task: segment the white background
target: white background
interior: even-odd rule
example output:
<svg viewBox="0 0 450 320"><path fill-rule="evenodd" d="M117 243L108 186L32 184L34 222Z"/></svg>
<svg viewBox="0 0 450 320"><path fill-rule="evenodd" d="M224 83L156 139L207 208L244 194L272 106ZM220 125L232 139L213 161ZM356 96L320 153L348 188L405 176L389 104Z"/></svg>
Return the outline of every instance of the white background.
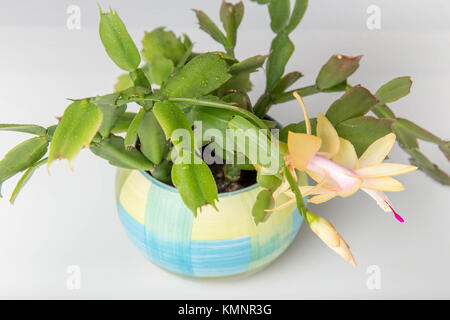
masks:
<svg viewBox="0 0 450 320"><path fill-rule="evenodd" d="M319 206L312 206L313 211L330 220L350 244L359 267L354 268L333 253L304 226L293 244L275 263L256 275L241 280L197 281L178 277L163 271L146 260L127 238L117 215L113 192L114 168L84 150L75 162L75 172L70 171L65 161L52 165L50 177L43 167L23 190L13 207L7 201L16 179L4 184L3 192L6 196L0 203L0 298L83 298L210 299L214 298L255 299L366 298L370 299L425 298L450 298L450 228L449 188L441 186L419 171L400 178L408 190L389 196L406 223L400 224L382 210L362 192L348 199L336 199ZM297 48L286 70L301 70L306 76L295 85L302 86L312 84L321 65L333 54L364 55L359 71L349 79L354 84L360 83L375 91L379 86L397 76L412 75L414 82L412 94L391 106L399 116L405 116L444 138L450 138L448 123L450 116L450 3L446 0L435 1L403 0L389 1L313 0L300 26L291 36ZM110 92L120 70L107 58L98 36L98 10L94 1L20 1L0 1L0 123L37 123L50 126L69 103L65 98L90 96ZM198 28L191 8L202 9L218 22L219 0L112 1L100 1L105 8L109 5L117 9L139 47L143 31L166 25L178 34L188 33L196 44L195 51L216 50L220 47ZM272 34L268 25L267 9L245 0L246 12L239 35L237 52L238 58L268 52ZM303 120L295 102L273 107L270 114L284 123ZM324 112L339 93L305 98L310 113ZM381 30L370 30L366 27L367 7L372 4L381 7ZM0 153L4 154L14 145L28 137L24 134L1 132L0 137ZM72 4L81 7L81 30L67 30L67 7ZM71 264L81 267L81 289L67 290L67 269ZM369 275L366 271L370 265L378 265L381 271L381 290L369 290L366 285ZM435 146L421 143L425 151L447 172L450 166ZM264 88L263 72L254 75L254 99ZM397 162L407 162L407 156L396 146L390 157Z"/></svg>

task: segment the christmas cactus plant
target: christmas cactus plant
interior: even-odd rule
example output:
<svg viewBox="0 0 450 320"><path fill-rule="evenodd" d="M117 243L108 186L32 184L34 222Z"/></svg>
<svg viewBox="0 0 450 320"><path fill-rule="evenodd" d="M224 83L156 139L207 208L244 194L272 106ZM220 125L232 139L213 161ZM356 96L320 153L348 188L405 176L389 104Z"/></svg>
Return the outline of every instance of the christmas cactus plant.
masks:
<svg viewBox="0 0 450 320"><path fill-rule="evenodd" d="M373 93L363 86L351 84L348 78L358 69L361 56L351 57L338 54L332 56L319 71L315 83L300 87L293 86L302 76L301 71L285 71L288 61L294 52L294 45L288 36L299 24L307 8L308 0L297 0L292 4L290 0L258 0L259 4L267 6L273 38L268 52L241 60L236 59L237 32L244 15L244 3L221 3L219 25L201 10L194 10L200 27L223 47L216 52L197 52L188 35L179 36L161 27L145 33L140 53L116 11L100 12L99 32L102 44L112 61L126 73L120 75L112 93L100 96L73 99L56 124L47 128L33 124L0 124L0 130L24 132L34 136L11 149L0 162L0 184L19 173L24 172L10 198L12 204L35 170L45 165L48 169L55 160L67 159L71 168L74 159L84 147L116 167L146 171L161 182L176 187L186 205L195 216L206 205L215 206L219 193L244 187L244 178L263 187L253 206L252 213L256 224L263 223L279 208L275 207L276 198L284 194L291 199L283 205L295 203L310 227L326 244L351 263L355 263L347 244L328 221L315 215L306 208L305 202L322 203L337 196L348 197L361 189L374 199L384 211L392 212L398 221L404 221L395 211L383 191L399 191L405 189L393 176L407 173L419 168L441 184L450 185L450 177L430 161L419 149L418 140L433 142L450 160L450 144L406 119L397 117L388 105L408 94L412 83L410 77L399 77L388 82ZM297 98L300 109L306 118L303 122L290 124L278 131L276 122L265 116L271 107ZM330 92L342 92L342 96L331 104L326 113L310 119L301 97ZM258 100L253 103L247 94L252 90L250 74L265 66L266 85ZM410 156L412 165L383 162L396 141ZM140 105L137 114L126 110L131 104Z"/></svg>

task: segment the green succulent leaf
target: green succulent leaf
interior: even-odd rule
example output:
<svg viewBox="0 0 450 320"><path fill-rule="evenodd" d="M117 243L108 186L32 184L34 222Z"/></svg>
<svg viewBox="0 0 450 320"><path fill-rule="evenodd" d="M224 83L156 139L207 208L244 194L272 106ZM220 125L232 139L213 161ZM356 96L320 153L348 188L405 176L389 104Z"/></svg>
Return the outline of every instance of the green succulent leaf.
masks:
<svg viewBox="0 0 450 320"><path fill-rule="evenodd" d="M377 103L372 109L372 111L377 117L382 118L390 118L395 119L395 115L391 109L385 104L381 103Z"/></svg>
<svg viewBox="0 0 450 320"><path fill-rule="evenodd" d="M189 51L189 49L192 49L193 45L192 41L191 40L187 34L183 34L183 45L185 49L185 50ZM186 55L186 52L185 53Z"/></svg>
<svg viewBox="0 0 450 320"><path fill-rule="evenodd" d="M52 142L51 141L53 138L54 132L56 131L57 125L53 125L49 127L45 130L47 131L46 136L45 136L48 142Z"/></svg>
<svg viewBox="0 0 450 320"><path fill-rule="evenodd" d="M42 136L46 135L46 129L43 127L37 125L29 124L0 124L0 131L13 131L27 133Z"/></svg>
<svg viewBox="0 0 450 320"><path fill-rule="evenodd" d="M9 201L13 205L18 195L23 188L32 176L38 167L39 167L47 163L48 158L46 158L39 161L35 162L32 166L27 169L18 182L15 188L14 189Z"/></svg>
<svg viewBox="0 0 450 320"><path fill-rule="evenodd" d="M195 217L197 214L197 210L203 206L209 204L215 207L215 202L218 198L217 187L213 176L208 166L199 158L192 153L188 152L184 152L182 156L178 158L173 165L171 173L173 183L179 192L181 197L188 208L193 212Z"/></svg>
<svg viewBox="0 0 450 320"><path fill-rule="evenodd" d="M154 83L158 85L162 85L168 78L174 70L175 68L173 61L167 58L162 56L158 56L153 59L151 64L150 65L149 69L152 81Z"/></svg>
<svg viewBox="0 0 450 320"><path fill-rule="evenodd" d="M153 163L151 162L139 152L136 148L132 147L127 149L125 147L124 140L122 137L111 135L108 138L104 139L97 143L91 143L90 149L94 154L104 159L109 161L110 164L119 167L131 169L148 170L152 170L154 167Z"/></svg>
<svg viewBox="0 0 450 320"><path fill-rule="evenodd" d="M241 92L232 90L229 93L222 97L222 101L233 104L247 110L252 110L251 102L249 97L245 92Z"/></svg>
<svg viewBox="0 0 450 320"><path fill-rule="evenodd" d="M140 125L145 113L145 109L141 108L132 121L128 129L124 140L125 146L127 149L134 146L136 141L138 129L139 129Z"/></svg>
<svg viewBox="0 0 450 320"><path fill-rule="evenodd" d="M90 100L88 101L94 103L97 105L102 104L115 105L121 94L118 92L113 92L115 93L107 94L102 96L98 96L85 100ZM81 101L83 99L81 99L77 101Z"/></svg>
<svg viewBox="0 0 450 320"><path fill-rule="evenodd" d="M193 44L191 42L188 47L186 47L186 50L184 54L181 59L180 59L176 65L175 71L176 70L177 70L185 65L192 56L197 55L192 53L193 48ZM187 37L186 34L185 36ZM184 45L186 46L186 44Z"/></svg>
<svg viewBox="0 0 450 320"><path fill-rule="evenodd" d="M414 165L418 166L420 170L424 171L428 175L441 184L449 186L450 184L450 177L436 165L429 160L426 156L416 149L406 151L411 155L410 162Z"/></svg>
<svg viewBox="0 0 450 320"><path fill-rule="evenodd" d="M227 64L218 54L212 53L206 53L195 57L182 68L177 71L173 76L169 78L162 88L161 93L168 96L181 97L199 97L208 94L222 85L232 77L228 73L228 68Z"/></svg>
<svg viewBox="0 0 450 320"><path fill-rule="evenodd" d="M444 141L430 132L424 129L412 122L406 119L402 118L396 118L396 122L395 123L396 127L399 127L412 136L424 141L426 141L437 144L441 144Z"/></svg>
<svg viewBox="0 0 450 320"><path fill-rule="evenodd" d="M257 175L257 183L263 188L268 189L273 191L281 185L282 181L278 176L265 174L258 170Z"/></svg>
<svg viewBox="0 0 450 320"><path fill-rule="evenodd" d="M450 161L450 141L445 141L447 142L444 142L439 145L439 149L443 152L447 159Z"/></svg>
<svg viewBox="0 0 450 320"><path fill-rule="evenodd" d="M109 12L105 13L100 10L100 20L99 31L101 40L107 53L116 65L122 69L129 72L134 71L139 65L141 60L139 52L135 44L131 38L124 24L116 12Z"/></svg>
<svg viewBox="0 0 450 320"><path fill-rule="evenodd" d="M271 174L275 174L279 172L282 165L282 158L278 146L274 143L277 141L270 141L267 135L254 125L251 122L240 116L235 116L228 124L228 128L234 131L234 136L238 138L232 143L227 141L225 147L227 151L231 151L226 147L233 145L233 150L246 157L254 164L256 164L268 170Z"/></svg>
<svg viewBox="0 0 450 320"><path fill-rule="evenodd" d="M275 201L273 197L272 191L265 189L258 193L257 197L252 209L252 215L254 219L256 225L267 220L271 213L272 212L265 211L265 210L274 208L275 202Z"/></svg>
<svg viewBox="0 0 450 320"><path fill-rule="evenodd" d="M280 141L285 142L287 142L287 139L289 131L296 133L306 133L306 125L305 121L302 121L296 124L290 124L282 128L279 133L279 137ZM317 118L310 118L311 128L311 134L316 135Z"/></svg>
<svg viewBox="0 0 450 320"><path fill-rule="evenodd" d="M245 93L251 91L253 86L251 81L250 80L250 73L248 73L242 72L232 77L220 87L217 90L217 95L219 96L223 96L227 94L231 91L237 91Z"/></svg>
<svg viewBox="0 0 450 320"><path fill-rule="evenodd" d="M278 124L276 121L269 120L263 119L264 123L266 124L267 128L272 129L276 129Z"/></svg>
<svg viewBox="0 0 450 320"><path fill-rule="evenodd" d="M27 169L44 156L47 151L48 141L43 137L34 137L19 144L9 151L0 162L0 189L3 182L20 172ZM0 197L1 195L1 189L0 191Z"/></svg>
<svg viewBox="0 0 450 320"><path fill-rule="evenodd" d="M115 125L111 131L111 133L121 133L126 132L132 121L135 117L137 113L129 112L124 112L124 113L120 115Z"/></svg>
<svg viewBox="0 0 450 320"><path fill-rule="evenodd" d="M143 40L142 41L143 47L142 54L144 58L149 64L149 70L151 81L160 86L169 76L177 65L184 62L190 55L190 53L186 55L187 50L181 39L176 37L172 31L167 31L162 28L157 28L150 32L146 32Z"/></svg>
<svg viewBox="0 0 450 320"><path fill-rule="evenodd" d="M91 99L91 102L97 105L101 111L103 116L101 125L98 131L103 137L107 137L118 121L118 120L124 113L126 109L126 105L120 106L116 106L115 104L121 93L114 93L106 96L98 97Z"/></svg>
<svg viewBox="0 0 450 320"><path fill-rule="evenodd" d="M419 145L416 137L415 137L406 131L400 126L398 124L396 120L392 125L392 129L393 133L395 133L397 141L402 148L406 150L416 149L419 148Z"/></svg>
<svg viewBox="0 0 450 320"><path fill-rule="evenodd" d="M386 135L391 132L391 125L396 120L386 119L379 119L369 116L365 116L363 117L353 118L342 122L337 125L336 130L339 136L350 141L355 148L357 155L359 156L376 140Z"/></svg>
<svg viewBox="0 0 450 320"><path fill-rule="evenodd" d="M401 77L392 80L382 86L375 94L378 100L382 103L386 103L393 102L405 96L410 93L412 82L409 76Z"/></svg>
<svg viewBox="0 0 450 320"><path fill-rule="evenodd" d="M121 99L116 100L116 105L120 105L125 104L129 102L138 102L145 97L145 98L149 98L147 96L152 94L152 90L150 88L131 86L133 87L127 88L127 89L120 92L120 97ZM121 100L125 100L125 103L121 103ZM134 99L132 100L127 100L129 99Z"/></svg>
<svg viewBox="0 0 450 320"><path fill-rule="evenodd" d="M236 75L243 72L248 73L254 72L258 70L257 69L261 68L265 61L268 56L269 55L258 55L251 57L232 65L229 70L229 74Z"/></svg>
<svg viewBox="0 0 450 320"><path fill-rule="evenodd" d="M306 11L308 4L308 0L296 0L289 22L285 29L287 33L291 33L298 25L302 19Z"/></svg>
<svg viewBox="0 0 450 320"><path fill-rule="evenodd" d="M290 10L290 0L271 0L268 7L271 20L271 28L274 33L278 33L282 31L289 22Z"/></svg>
<svg viewBox="0 0 450 320"><path fill-rule="evenodd" d="M139 87L134 86L120 92L120 99L117 100L115 104L119 106L125 105L131 102L135 102L136 103L148 110L152 107L154 101L158 101L162 98L158 95L158 97L152 94L151 88Z"/></svg>
<svg viewBox="0 0 450 320"><path fill-rule="evenodd" d="M188 150L193 150L194 146L194 136L188 119L181 109L174 103L167 101L164 101L155 103L153 110L155 116L162 128L168 141L170 139L179 152L181 153L183 147L187 147ZM185 138L190 141L184 141L184 136L180 135L174 135L174 132L179 129L184 130L181 134L187 133L190 136Z"/></svg>
<svg viewBox="0 0 450 320"><path fill-rule="evenodd" d="M227 38L214 22L202 11L200 10L193 10L195 13L197 17L200 28L202 30L209 34L213 39L220 43L227 49L233 47L231 43L229 42Z"/></svg>
<svg viewBox="0 0 450 320"><path fill-rule="evenodd" d="M149 81L143 69L141 68L139 68L134 71L130 72L130 77L133 82L134 86L140 87L151 88L150 82Z"/></svg>
<svg viewBox="0 0 450 320"><path fill-rule="evenodd" d="M263 5L270 3L271 0L250 0L257 3Z"/></svg>
<svg viewBox="0 0 450 320"><path fill-rule="evenodd" d="M244 12L244 6L242 1L235 4L229 3L223 0L220 10L220 18L221 20L227 35L227 39L233 48L236 44L236 38L237 30L242 20Z"/></svg>
<svg viewBox="0 0 450 320"><path fill-rule="evenodd" d="M349 85L346 80L330 88L320 90L323 92L329 93L347 91L349 90L353 87Z"/></svg>
<svg viewBox="0 0 450 320"><path fill-rule="evenodd" d="M185 53L186 49L183 43L180 38L177 38L175 34L171 31L167 31L162 27L154 29L150 32L146 32L142 42L143 47L142 54L145 60L151 64L155 58L160 57L164 57L170 60L175 66L182 59Z"/></svg>
<svg viewBox="0 0 450 320"><path fill-rule="evenodd" d="M217 133L220 137L226 137L226 130L229 122L235 114L235 112L229 110L217 109L212 109L207 107L201 106L194 106L189 109L187 116L191 124L194 125L194 121L198 121L201 125L202 137L202 141L196 141L199 145L196 146L199 147L214 140L213 133Z"/></svg>
<svg viewBox="0 0 450 320"><path fill-rule="evenodd" d="M143 117L138 131L138 135L140 143L140 149L143 154L156 165L160 164L163 159L163 157L167 154L169 145L166 139L165 134L154 114L153 111L146 111Z"/></svg>
<svg viewBox="0 0 450 320"><path fill-rule="evenodd" d="M170 160L164 160L158 164L152 172L152 176L158 180L163 182L169 185L170 185L174 184L172 183L171 172L173 164Z"/></svg>
<svg viewBox="0 0 450 320"><path fill-rule="evenodd" d="M128 73L124 73L126 74L122 74L118 77L117 81L114 86L114 90L115 92L119 92L127 89L133 86L134 85L133 82Z"/></svg>
<svg viewBox="0 0 450 320"><path fill-rule="evenodd" d="M73 158L74 159L83 147L89 147L92 140L101 126L103 117L102 112L98 106L85 100L83 100L74 102L66 108L59 124L56 129L51 143L49 149L48 166L50 166L55 159L67 159L72 167Z"/></svg>
<svg viewBox="0 0 450 320"><path fill-rule="evenodd" d="M281 94L287 89L294 84L297 80L303 76L302 73L298 72L294 71L296 72L291 72L282 77L276 84L273 89L271 93L275 97Z"/></svg>
<svg viewBox="0 0 450 320"><path fill-rule="evenodd" d="M323 67L322 67L316 80L316 84L319 89L327 89L339 84L344 81L357 70L359 66L359 62L362 56L352 57L345 56L341 55L333 55Z"/></svg>
<svg viewBox="0 0 450 320"><path fill-rule="evenodd" d="M335 126L343 121L353 118L360 117L364 115L371 110L371 108L375 106L378 100L365 88L360 86L355 86L346 92L342 97L337 100L331 105L326 113L327 119Z"/></svg>
<svg viewBox="0 0 450 320"><path fill-rule="evenodd" d="M273 99L273 103L277 104L282 103L293 100L295 99L293 95L294 92L296 92L302 97L304 97L322 92L314 85L313 85L305 87L301 88L300 88L285 92L281 94L280 94Z"/></svg>
<svg viewBox="0 0 450 320"><path fill-rule="evenodd" d="M272 97L270 93L266 91L259 97L254 106L254 113L260 118L264 118L264 117L272 105L273 103Z"/></svg>
<svg viewBox="0 0 450 320"><path fill-rule="evenodd" d="M118 106L103 104L98 105L103 115L103 120L101 125L99 129L99 133L104 137L108 137L111 132L116 125L119 119L124 113L126 109L126 106Z"/></svg>
<svg viewBox="0 0 450 320"><path fill-rule="evenodd" d="M286 34L281 33L276 36L272 42L271 47L272 52L268 58L266 69L267 80L266 87L268 91L272 90L283 75L284 73L285 67L292 54L294 50L294 45Z"/></svg>

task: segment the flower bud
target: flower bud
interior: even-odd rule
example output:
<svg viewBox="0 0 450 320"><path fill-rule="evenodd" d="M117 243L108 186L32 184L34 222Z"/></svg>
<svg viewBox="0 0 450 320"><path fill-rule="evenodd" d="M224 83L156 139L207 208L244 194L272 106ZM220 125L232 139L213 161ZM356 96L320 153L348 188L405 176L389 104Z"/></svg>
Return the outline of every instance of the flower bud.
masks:
<svg viewBox="0 0 450 320"><path fill-rule="evenodd" d="M355 266L357 265L349 249L348 245L338 232L336 230L330 222L323 218L315 215L309 211L307 211L306 220L312 231L328 246L348 262Z"/></svg>

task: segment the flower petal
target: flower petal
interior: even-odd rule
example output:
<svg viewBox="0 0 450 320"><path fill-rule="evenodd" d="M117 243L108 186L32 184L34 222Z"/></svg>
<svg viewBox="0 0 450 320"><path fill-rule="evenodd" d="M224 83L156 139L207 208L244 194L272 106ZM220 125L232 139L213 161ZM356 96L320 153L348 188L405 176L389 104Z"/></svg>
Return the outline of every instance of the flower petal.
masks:
<svg viewBox="0 0 450 320"><path fill-rule="evenodd" d="M387 197L383 192L375 190L371 190L362 188L361 190L362 190L368 194L374 199L376 200L378 205L383 209L383 211L387 212L391 211L394 215L395 218L399 221L403 223L404 219L399 215L396 212L391 206Z"/></svg>
<svg viewBox="0 0 450 320"><path fill-rule="evenodd" d="M386 157L392 148L395 142L396 137L394 133L390 133L385 136L373 142L366 150L362 155L359 160L359 167L361 168L381 163Z"/></svg>
<svg viewBox="0 0 450 320"><path fill-rule="evenodd" d="M354 258L351 253L349 245L346 242L339 234L340 238L340 241L339 246L332 248L333 250L345 260L351 264L356 267L356 262Z"/></svg>
<svg viewBox="0 0 450 320"><path fill-rule="evenodd" d="M291 188L287 180L285 179L283 183L273 192L273 197L275 201L277 200L280 195L284 193Z"/></svg>
<svg viewBox="0 0 450 320"><path fill-rule="evenodd" d="M397 180L393 178L389 177L382 177L378 178L372 178L364 179L362 185L363 189L364 188L383 191L396 192L401 191L405 189L403 185Z"/></svg>
<svg viewBox="0 0 450 320"><path fill-rule="evenodd" d="M285 208L290 206L296 202L295 198L294 198L285 202L277 207L275 207L271 209L266 209L263 211L270 212L274 212Z"/></svg>
<svg viewBox="0 0 450 320"><path fill-rule="evenodd" d="M322 181L323 180L325 176L325 172L320 173L318 172L306 169L306 173L316 182L318 183Z"/></svg>
<svg viewBox="0 0 450 320"><path fill-rule="evenodd" d="M357 174L364 177L380 177L393 176L405 174L413 171L418 168L415 166L407 165L395 163L381 163L381 164L369 166L356 170Z"/></svg>
<svg viewBox="0 0 450 320"><path fill-rule="evenodd" d="M348 197L352 195L358 191L362 184L363 181L364 180L359 177L349 176L349 181L351 181L352 182L345 185L347 186L339 191L339 196L344 197Z"/></svg>
<svg viewBox="0 0 450 320"><path fill-rule="evenodd" d="M358 158L354 147L351 142L345 139L339 137L340 145L338 152L332 157L332 160L344 167L353 170L357 168L358 166Z"/></svg>
<svg viewBox="0 0 450 320"><path fill-rule="evenodd" d="M322 144L320 148L319 152L323 153L329 157L334 156L339 150L340 143L338 135L335 129L329 120L321 113L318 114L316 132L318 137L322 138Z"/></svg>
<svg viewBox="0 0 450 320"><path fill-rule="evenodd" d="M390 211L390 208L387 203L388 199L386 195L382 192L377 190L373 190L362 188L360 189L365 192L374 199L383 211L388 212Z"/></svg>
<svg viewBox="0 0 450 320"><path fill-rule="evenodd" d="M319 204L328 201L337 196L337 192L333 191L330 191L328 192L311 197L313 198L308 199L308 202L315 204Z"/></svg>
<svg viewBox="0 0 450 320"><path fill-rule="evenodd" d="M291 154L292 160L296 168L301 171L305 171L307 165L310 159L317 153L320 148L321 144L321 139L315 136L302 133L298 133L288 132L288 145L289 153Z"/></svg>
<svg viewBox="0 0 450 320"><path fill-rule="evenodd" d="M300 186L299 188L302 195L302 196L315 195L319 194L328 193L335 190L331 189L330 190L330 186L326 185L324 180L323 183L312 186ZM285 192L286 195L291 198L295 198L295 197L294 193L290 190L289 190Z"/></svg>

